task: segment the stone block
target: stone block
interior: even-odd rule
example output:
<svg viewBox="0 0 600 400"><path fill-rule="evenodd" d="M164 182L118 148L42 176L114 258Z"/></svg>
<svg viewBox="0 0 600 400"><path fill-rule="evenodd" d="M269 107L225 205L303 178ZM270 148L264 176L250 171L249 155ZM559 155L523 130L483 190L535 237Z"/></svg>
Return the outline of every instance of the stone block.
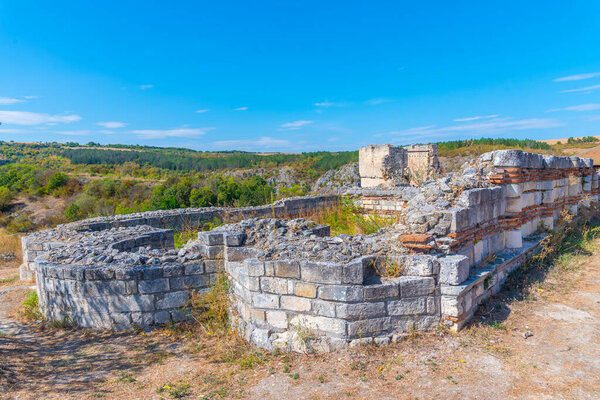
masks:
<svg viewBox="0 0 600 400"><path fill-rule="evenodd" d="M155 279L153 280L143 280L139 281L138 285L138 289L141 294L164 292L169 290L169 279Z"/></svg>
<svg viewBox="0 0 600 400"><path fill-rule="evenodd" d="M290 327L294 327L298 329L303 329L316 330L339 336L342 336L346 334L346 323L344 320L319 316L305 315L301 314L295 316L289 321Z"/></svg>
<svg viewBox="0 0 600 400"><path fill-rule="evenodd" d="M442 315L446 316L459 317L462 315L463 311L462 305L458 298L453 296L441 296L440 300L441 310Z"/></svg>
<svg viewBox="0 0 600 400"><path fill-rule="evenodd" d="M444 284L457 285L463 282L468 278L470 271L470 259L463 255L449 255L451 256L440 257L439 260L440 265L439 282Z"/></svg>
<svg viewBox="0 0 600 400"><path fill-rule="evenodd" d="M243 232L225 232L224 237L225 245L231 247L238 247L243 245L246 239L246 234Z"/></svg>
<svg viewBox="0 0 600 400"><path fill-rule="evenodd" d="M263 292L281 294L288 294L288 281L287 279L271 277L261 277L260 280L260 287Z"/></svg>
<svg viewBox="0 0 600 400"><path fill-rule="evenodd" d="M434 278L428 277L400 277L400 296L404 297L425 296L431 294L435 291L435 283Z"/></svg>
<svg viewBox="0 0 600 400"><path fill-rule="evenodd" d="M505 231L505 236L506 248L511 249L516 249L521 248L523 247L522 240L523 236L522 235L521 229L517 229L515 230Z"/></svg>
<svg viewBox="0 0 600 400"><path fill-rule="evenodd" d="M248 276L254 277L258 277L263 276L265 272L264 263L264 262L257 259L251 258L252 259L248 259L244 260L243 264L245 269Z"/></svg>
<svg viewBox="0 0 600 400"><path fill-rule="evenodd" d="M381 299L394 298L399 296L399 287L398 282L385 282L387 283L380 284L366 285L363 290L364 300L377 300Z"/></svg>
<svg viewBox="0 0 600 400"><path fill-rule="evenodd" d="M328 301L318 300L314 299L316 300L312 300L312 311L318 315L322 316L331 317L335 317L336 315L335 311L335 307L337 303Z"/></svg>
<svg viewBox="0 0 600 400"><path fill-rule="evenodd" d="M364 279L364 270L368 267L369 263L373 262L373 257L361 257L351 261L343 266L342 269L341 283L346 284L362 284Z"/></svg>
<svg viewBox="0 0 600 400"><path fill-rule="evenodd" d="M169 286L171 290L194 289L198 288L207 287L209 283L206 275L192 275L191 276L187 276L171 278L170 277Z"/></svg>
<svg viewBox="0 0 600 400"><path fill-rule="evenodd" d="M311 310L311 300L307 298L302 297L290 296L281 296L281 308L288 310L302 312L307 312Z"/></svg>
<svg viewBox="0 0 600 400"><path fill-rule="evenodd" d="M227 262L233 261L236 262L241 262L246 259L263 257L264 252L258 249L246 247L225 247L225 258Z"/></svg>
<svg viewBox="0 0 600 400"><path fill-rule="evenodd" d="M163 276L166 278L170 277L174 277L183 275L184 271L184 267L181 265L168 265L164 267L163 268Z"/></svg>
<svg viewBox="0 0 600 400"><path fill-rule="evenodd" d="M266 319L267 323L275 328L282 329L288 329L288 321L286 313L283 311L266 311Z"/></svg>
<svg viewBox="0 0 600 400"><path fill-rule="evenodd" d="M224 243L223 236L223 232L215 231L210 231L206 232L198 232L198 239L204 244L210 246L222 246Z"/></svg>
<svg viewBox="0 0 600 400"><path fill-rule="evenodd" d="M387 302L387 308L389 316L404 315L413 315L424 314L427 312L426 303L426 297L417 297L415 298L404 298L397 300L391 300Z"/></svg>
<svg viewBox="0 0 600 400"><path fill-rule="evenodd" d="M326 300L341 301L346 302L359 301L363 300L363 288L360 286L353 286L331 285L328 285L319 287L318 292L319 298Z"/></svg>
<svg viewBox="0 0 600 400"><path fill-rule="evenodd" d="M354 319L358 318L363 319L368 319L386 315L386 311L385 302L375 302L373 303L363 303L341 304L336 304L336 317L344 319Z"/></svg>
<svg viewBox="0 0 600 400"><path fill-rule="evenodd" d="M131 296L112 296L108 298L106 303L112 312L140 312L155 311L155 295L133 295Z"/></svg>
<svg viewBox="0 0 600 400"><path fill-rule="evenodd" d="M186 305L187 301L189 300L189 296L187 292L183 291L179 291L177 292L172 292L166 293L162 299L156 302L156 308L162 310L174 308L180 308Z"/></svg>
<svg viewBox="0 0 600 400"><path fill-rule="evenodd" d="M190 263L185 265L184 270L185 275L196 275L203 274L204 272L204 263L202 262L197 262L193 263Z"/></svg>
<svg viewBox="0 0 600 400"><path fill-rule="evenodd" d="M303 281L318 283L335 284L341 284L342 266L336 263L321 262L305 261L301 261L301 277Z"/></svg>
<svg viewBox="0 0 600 400"><path fill-rule="evenodd" d="M348 336L352 338L358 337L362 337L371 336L378 333L391 330L391 318L387 317L383 317L381 318L376 318L364 320L354 321L348 323Z"/></svg>
<svg viewBox="0 0 600 400"><path fill-rule="evenodd" d="M410 255L408 256L404 256L396 257L397 261L393 260L401 265L404 275L409 276L430 276L438 274L440 266L436 256L418 255Z"/></svg>
<svg viewBox="0 0 600 400"><path fill-rule="evenodd" d="M286 260L277 260L274 262L275 272L275 276L289 278L293 278L300 279L300 264L298 261Z"/></svg>
<svg viewBox="0 0 600 400"><path fill-rule="evenodd" d="M260 293L252 293L252 303L255 307L262 308L266 308L275 309L279 308L279 295Z"/></svg>
<svg viewBox="0 0 600 400"><path fill-rule="evenodd" d="M317 294L317 285L301 282L297 282L294 287L294 294L297 296L305 297L310 298L315 298Z"/></svg>

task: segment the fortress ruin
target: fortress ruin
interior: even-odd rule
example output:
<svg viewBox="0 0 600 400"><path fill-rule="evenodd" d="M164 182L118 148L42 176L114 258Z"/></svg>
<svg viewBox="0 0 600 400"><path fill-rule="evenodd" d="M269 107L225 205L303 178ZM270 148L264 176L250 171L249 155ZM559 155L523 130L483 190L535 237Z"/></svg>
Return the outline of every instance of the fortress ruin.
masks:
<svg viewBox="0 0 600 400"><path fill-rule="evenodd" d="M230 282L231 317L240 335L257 346L296 351L327 351L366 341L384 345L410 329L427 330L442 325L458 330L471 318L480 303L499 290L509 274L537 249L546 229L553 229L563 210L575 214L598 203L600 193L598 177L591 159L550 156L514 150L500 150L481 155L456 173L412 187L405 183L406 168L438 169L436 146L401 148L385 145L364 147L360 151L361 187L346 190L342 195L347 196L365 213L395 215L397 223L372 235L339 235L331 238L329 228L297 217L336 205L339 196L311 196L282 200L267 206L236 209L214 208L169 210L89 219L38 232L23 238L22 278L35 277L41 308L48 319L70 319L81 327L109 329L149 328L156 324L187 319L186 306L191 291L209 291L219 272L225 273ZM179 250L174 250L173 233L185 226L201 226L217 217L235 222L202 233ZM397 274L386 273L393 264Z"/></svg>

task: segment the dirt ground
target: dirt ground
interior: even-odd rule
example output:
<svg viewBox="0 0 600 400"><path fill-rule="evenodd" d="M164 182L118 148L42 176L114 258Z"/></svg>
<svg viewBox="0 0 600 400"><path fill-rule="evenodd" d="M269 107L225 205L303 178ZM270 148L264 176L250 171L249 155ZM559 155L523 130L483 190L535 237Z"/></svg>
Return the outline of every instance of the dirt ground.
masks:
<svg viewBox="0 0 600 400"><path fill-rule="evenodd" d="M599 241L593 253L573 258L567 268L555 269L520 296L510 287L485 305L467 328L457 333L435 332L410 336L398 343L383 347L366 346L324 355L274 354L248 346L233 336L216 336L212 332L187 336L164 330L147 333L115 332L94 332L76 329L57 329L23 319L20 315L21 303L29 288L21 282L0 284L0 399L84 399L88 398L129 399L178 398L201 399L239 398L246 399L488 399L600 399L600 249ZM0 265L0 276L13 276L16 272L15 263Z"/></svg>

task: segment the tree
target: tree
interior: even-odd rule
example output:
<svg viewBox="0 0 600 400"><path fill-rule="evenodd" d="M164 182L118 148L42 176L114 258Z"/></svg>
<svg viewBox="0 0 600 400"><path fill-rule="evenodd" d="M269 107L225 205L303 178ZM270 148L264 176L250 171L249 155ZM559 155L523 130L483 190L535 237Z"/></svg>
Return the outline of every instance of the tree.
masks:
<svg viewBox="0 0 600 400"><path fill-rule="evenodd" d="M13 196L11 192L8 188L4 186L0 186L0 211L3 211L8 208L8 207L13 199Z"/></svg>

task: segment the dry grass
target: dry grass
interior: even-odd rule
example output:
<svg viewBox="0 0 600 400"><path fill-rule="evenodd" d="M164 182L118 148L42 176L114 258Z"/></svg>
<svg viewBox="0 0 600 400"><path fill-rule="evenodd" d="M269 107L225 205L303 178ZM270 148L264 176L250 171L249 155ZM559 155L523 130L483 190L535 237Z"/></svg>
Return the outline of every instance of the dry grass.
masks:
<svg viewBox="0 0 600 400"><path fill-rule="evenodd" d="M21 236L16 234L7 234L4 230L0 230L0 254L15 254L16 258L15 262L19 264L22 262L21 243Z"/></svg>

